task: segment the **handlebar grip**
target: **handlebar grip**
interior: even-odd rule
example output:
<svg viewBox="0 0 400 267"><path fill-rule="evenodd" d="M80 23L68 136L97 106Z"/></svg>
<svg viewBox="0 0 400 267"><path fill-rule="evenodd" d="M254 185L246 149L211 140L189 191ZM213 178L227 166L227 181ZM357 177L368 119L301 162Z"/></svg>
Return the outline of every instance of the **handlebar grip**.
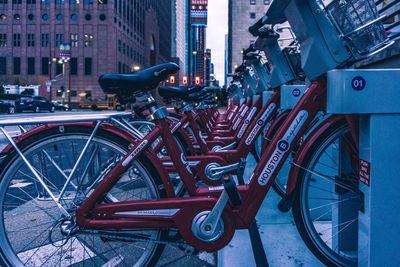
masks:
<svg viewBox="0 0 400 267"><path fill-rule="evenodd" d="M266 16L264 16L258 20L254 25L250 26L248 30L249 30L249 31L253 36L257 36L257 33L259 29L265 25L264 21L266 21Z"/></svg>

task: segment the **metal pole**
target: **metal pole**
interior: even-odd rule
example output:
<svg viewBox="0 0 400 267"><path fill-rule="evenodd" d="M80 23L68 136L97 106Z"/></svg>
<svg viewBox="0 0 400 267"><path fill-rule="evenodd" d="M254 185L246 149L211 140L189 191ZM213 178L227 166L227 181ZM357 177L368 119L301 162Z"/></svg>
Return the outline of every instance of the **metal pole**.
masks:
<svg viewBox="0 0 400 267"><path fill-rule="evenodd" d="M191 0L187 0L187 4L188 20L187 26L188 34L188 76L187 74L188 80L188 84L190 85L192 80L191 75L191 58L192 54L191 47L191 10Z"/></svg>
<svg viewBox="0 0 400 267"><path fill-rule="evenodd" d="M65 62L63 62L62 64L63 70L62 68L63 76L63 86L62 99L62 103L64 106L65 102L65 95L66 91L65 84Z"/></svg>

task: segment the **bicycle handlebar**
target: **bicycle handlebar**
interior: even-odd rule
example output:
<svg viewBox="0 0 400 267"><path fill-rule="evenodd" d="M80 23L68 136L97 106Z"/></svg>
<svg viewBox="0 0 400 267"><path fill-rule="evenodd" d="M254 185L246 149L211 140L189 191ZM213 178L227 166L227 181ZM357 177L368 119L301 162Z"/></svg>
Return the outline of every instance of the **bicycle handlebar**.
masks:
<svg viewBox="0 0 400 267"><path fill-rule="evenodd" d="M265 14L262 18L257 21L254 25L250 26L248 30L249 30L249 31L253 36L257 36L258 32L259 29L264 26L266 21L267 21L268 18Z"/></svg>

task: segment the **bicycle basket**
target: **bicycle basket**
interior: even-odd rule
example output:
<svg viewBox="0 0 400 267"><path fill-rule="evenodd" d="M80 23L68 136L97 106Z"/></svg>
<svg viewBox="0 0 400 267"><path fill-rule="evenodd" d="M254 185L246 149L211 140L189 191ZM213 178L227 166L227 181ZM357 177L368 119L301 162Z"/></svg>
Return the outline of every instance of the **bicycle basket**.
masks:
<svg viewBox="0 0 400 267"><path fill-rule="evenodd" d="M347 41L352 51L362 56L377 50L387 39L386 33L378 13L374 0L334 0L325 7L328 17L336 28L341 36Z"/></svg>

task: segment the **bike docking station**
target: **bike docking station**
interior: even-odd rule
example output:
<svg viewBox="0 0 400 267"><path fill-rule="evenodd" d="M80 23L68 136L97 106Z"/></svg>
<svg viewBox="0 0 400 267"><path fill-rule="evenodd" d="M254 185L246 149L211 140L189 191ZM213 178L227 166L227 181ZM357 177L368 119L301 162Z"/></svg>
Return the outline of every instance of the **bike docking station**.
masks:
<svg viewBox="0 0 400 267"><path fill-rule="evenodd" d="M340 234L331 241L338 242L338 246L347 246L351 249L357 246L358 252L358 266L400 266L400 257L399 253L400 243L400 205L397 200L400 190L400 170L399 157L400 140L399 136L400 130L400 91L398 87L400 83L400 69L382 69L356 70L351 69L347 70L333 70L328 73L327 112L334 114L359 114L359 166L358 181L361 200L361 204L358 213L358 223L354 229L357 233ZM339 202L343 209L338 217L346 217L346 205Z"/></svg>
<svg viewBox="0 0 400 267"><path fill-rule="evenodd" d="M300 99L301 97L304 93L306 89L306 85L282 85L280 88L281 92L280 107L283 110L289 110L293 109Z"/></svg>

